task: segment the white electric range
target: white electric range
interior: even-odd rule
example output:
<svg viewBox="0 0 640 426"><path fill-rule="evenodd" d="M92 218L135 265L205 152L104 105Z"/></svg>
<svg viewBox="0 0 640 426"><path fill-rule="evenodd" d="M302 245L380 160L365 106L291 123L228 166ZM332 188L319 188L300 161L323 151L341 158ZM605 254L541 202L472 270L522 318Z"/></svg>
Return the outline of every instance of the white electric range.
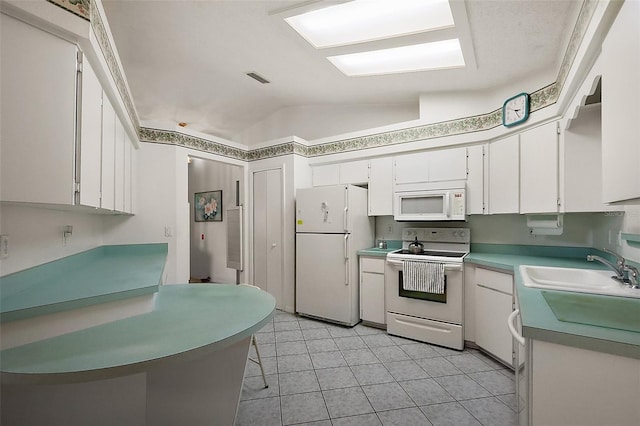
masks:
<svg viewBox="0 0 640 426"><path fill-rule="evenodd" d="M403 248L389 253L386 258L385 273L385 285L387 332L390 334L460 350L464 348L463 317L463 260L470 249L470 230L466 228L405 228L402 235ZM404 261L429 262L444 265L444 294L407 290L403 286ZM417 253L409 250L410 246L417 239L423 246L423 252Z"/></svg>

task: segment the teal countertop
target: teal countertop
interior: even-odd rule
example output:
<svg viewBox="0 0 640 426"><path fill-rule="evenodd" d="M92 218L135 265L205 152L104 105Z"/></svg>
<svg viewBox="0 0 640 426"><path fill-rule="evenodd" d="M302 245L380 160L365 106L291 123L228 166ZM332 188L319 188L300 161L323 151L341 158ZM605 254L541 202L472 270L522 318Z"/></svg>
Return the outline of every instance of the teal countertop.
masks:
<svg viewBox="0 0 640 426"><path fill-rule="evenodd" d="M148 313L9 349L0 352L0 361L3 383L67 383L103 379L142 372L159 363L178 359L185 360L224 348L253 334L264 326L271 318L275 309L275 299L269 294L254 287L224 284L161 285L156 298L154 310Z"/></svg>
<svg viewBox="0 0 640 426"><path fill-rule="evenodd" d="M376 247L369 248L360 250L356 253L360 256L379 257L385 257L390 252L402 248L402 241L394 240L387 240L387 248L383 249Z"/></svg>
<svg viewBox="0 0 640 426"><path fill-rule="evenodd" d="M528 265L573 268L592 269L605 269L601 265L586 261L586 254L601 254L597 249L580 248L513 246L513 250L503 249L487 244L472 246L471 252L465 257L465 262L497 269L513 273L523 328L523 335L529 338L640 359L640 333L635 332L558 320L545 299L541 290L523 286L519 269L519 265ZM629 321L640 321L640 299L635 299L629 303L637 303L638 318L629 318ZM572 297L569 292L551 291L561 297ZM594 296L607 299L613 296ZM599 315L596 311L592 315Z"/></svg>
<svg viewBox="0 0 640 426"><path fill-rule="evenodd" d="M161 281L167 254L168 246L163 244L121 245L103 246L5 276L0 278L0 322L12 321L108 302L149 294L156 292Z"/></svg>

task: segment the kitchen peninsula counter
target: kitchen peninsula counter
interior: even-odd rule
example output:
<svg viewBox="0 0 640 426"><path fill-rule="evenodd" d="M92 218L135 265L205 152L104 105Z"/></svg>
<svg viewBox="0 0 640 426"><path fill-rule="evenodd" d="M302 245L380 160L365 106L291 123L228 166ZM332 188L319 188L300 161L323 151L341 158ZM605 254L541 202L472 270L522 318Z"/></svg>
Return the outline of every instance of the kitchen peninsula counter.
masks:
<svg viewBox="0 0 640 426"><path fill-rule="evenodd" d="M2 386L2 423L40 425L106 425L118 424L141 425L224 425L233 424L240 397L251 337L272 318L275 308L275 298L255 287L226 284L160 285L153 300L152 309L148 312L3 350L0 354Z"/></svg>
<svg viewBox="0 0 640 426"><path fill-rule="evenodd" d="M465 259L465 263L492 268L513 273L522 323L522 332L524 337L633 358L640 359L640 333L617 329L558 320L543 296L542 290L524 286L519 269L519 265L591 269L604 269L603 265L586 261L586 255L592 253L597 254L598 250L586 248L520 246L503 246L488 244L474 244ZM629 322L640 322L640 298L629 301L637 304L639 315L635 318L628 318ZM565 292L549 290L563 297ZM594 296L604 300L613 296ZM595 310L592 315L600 315ZM603 302L603 310L607 308Z"/></svg>

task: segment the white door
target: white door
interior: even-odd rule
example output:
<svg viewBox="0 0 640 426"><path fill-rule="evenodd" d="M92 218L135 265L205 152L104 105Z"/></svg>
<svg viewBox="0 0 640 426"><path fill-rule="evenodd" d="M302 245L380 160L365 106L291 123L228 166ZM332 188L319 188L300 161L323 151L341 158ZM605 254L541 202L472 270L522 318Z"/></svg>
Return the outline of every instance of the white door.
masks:
<svg viewBox="0 0 640 426"><path fill-rule="evenodd" d="M490 214L509 213L519 213L519 136L515 135L507 138L489 143L489 209Z"/></svg>
<svg viewBox="0 0 640 426"><path fill-rule="evenodd" d="M85 57L82 75L82 97L81 114L79 170L80 192L79 204L86 206L100 208L101 184L102 104L102 97L103 93L101 85L90 64Z"/></svg>
<svg viewBox="0 0 640 426"><path fill-rule="evenodd" d="M333 186L309 188L298 189L296 195L296 232L323 233L344 233L348 228L347 194L348 188L345 184L337 186Z"/></svg>
<svg viewBox="0 0 640 426"><path fill-rule="evenodd" d="M76 126L76 60L77 50L76 45L0 13L0 49L1 53L0 74L0 100L1 114L0 138L1 152L0 177L3 201L32 202L71 205L74 201L74 145Z"/></svg>
<svg viewBox="0 0 640 426"><path fill-rule="evenodd" d="M475 145L467 148L468 158L468 171L466 191L467 201L467 214L484 214L484 153L485 145Z"/></svg>
<svg viewBox="0 0 640 426"><path fill-rule="evenodd" d="M103 94L102 139L102 156L101 179L101 208L111 210L115 210L115 164L116 118L115 112L113 107L107 96Z"/></svg>
<svg viewBox="0 0 640 426"><path fill-rule="evenodd" d="M389 216L393 215L393 157L384 157L370 160L370 168L368 192L368 198L369 216Z"/></svg>
<svg viewBox="0 0 640 426"><path fill-rule="evenodd" d="M282 308L283 271L283 254L282 250L283 232L282 220L283 216L282 169L274 169L253 173L253 213L254 247L253 284L270 293L276 300L276 308Z"/></svg>
<svg viewBox="0 0 640 426"><path fill-rule="evenodd" d="M345 247L345 234L296 234L296 311L300 313L328 319L344 323L351 323L351 286L359 284L355 282L350 282L349 263L345 260L346 256Z"/></svg>
<svg viewBox="0 0 640 426"><path fill-rule="evenodd" d="M429 182L433 182L453 180L463 180L467 178L467 167L466 148L453 148L429 152L428 160L428 167Z"/></svg>
<svg viewBox="0 0 640 426"><path fill-rule="evenodd" d="M418 152L394 157L394 184L400 184L421 182L425 182L429 181L429 152Z"/></svg>
<svg viewBox="0 0 640 426"><path fill-rule="evenodd" d="M114 209L119 212L124 212L124 198L125 172L124 174L125 166L125 145L126 141L124 128L121 122L116 115L115 146L115 202Z"/></svg>
<svg viewBox="0 0 640 426"><path fill-rule="evenodd" d="M554 213L558 211L558 143L557 122L553 122L531 129L520 134L520 213Z"/></svg>

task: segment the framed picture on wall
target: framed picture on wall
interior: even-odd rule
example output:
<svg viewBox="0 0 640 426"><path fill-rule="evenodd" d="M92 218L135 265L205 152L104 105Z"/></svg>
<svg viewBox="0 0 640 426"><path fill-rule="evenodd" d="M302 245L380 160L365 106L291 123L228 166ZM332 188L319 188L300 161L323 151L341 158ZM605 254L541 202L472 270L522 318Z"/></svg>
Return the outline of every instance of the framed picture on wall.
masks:
<svg viewBox="0 0 640 426"><path fill-rule="evenodd" d="M222 190L215 190L217 191L200 192L194 194L195 222L209 222L222 221L223 219Z"/></svg>

